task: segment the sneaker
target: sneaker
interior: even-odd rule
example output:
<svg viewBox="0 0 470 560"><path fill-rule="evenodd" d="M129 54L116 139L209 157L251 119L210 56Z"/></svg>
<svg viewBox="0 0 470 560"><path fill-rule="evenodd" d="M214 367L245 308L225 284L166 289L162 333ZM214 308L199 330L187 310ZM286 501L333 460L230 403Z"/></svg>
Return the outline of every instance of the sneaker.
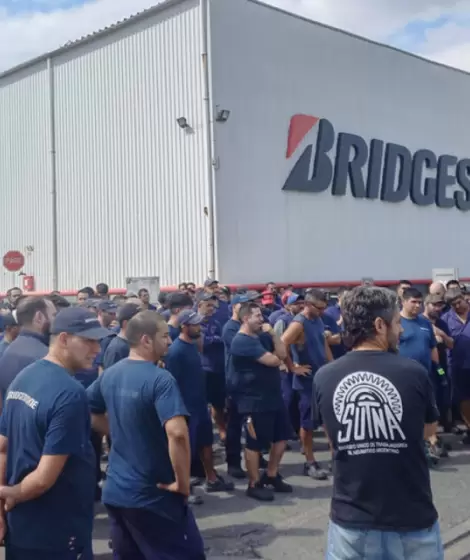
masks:
<svg viewBox="0 0 470 560"><path fill-rule="evenodd" d="M208 493L225 492L234 490L234 484L231 482L227 482L218 474L216 480L212 482L206 481L203 486L205 491Z"/></svg>
<svg viewBox="0 0 470 560"><path fill-rule="evenodd" d="M202 505L204 502L201 496L196 495L194 494L190 494L190 495L188 498L188 505L195 506Z"/></svg>
<svg viewBox="0 0 470 560"><path fill-rule="evenodd" d="M285 451L292 451L292 447L290 443L288 442L286 442Z"/></svg>
<svg viewBox="0 0 470 560"><path fill-rule="evenodd" d="M268 466L268 461L261 455L260 454L259 465L259 469L266 469Z"/></svg>
<svg viewBox="0 0 470 560"><path fill-rule="evenodd" d="M283 477L279 473L274 477L269 477L266 471L261 478L260 483L266 487L271 488L278 493L293 493L293 487L284 481Z"/></svg>
<svg viewBox="0 0 470 560"><path fill-rule="evenodd" d="M227 471L228 475L233 478L238 479L245 479L246 477L246 472L239 466L228 466Z"/></svg>
<svg viewBox="0 0 470 560"><path fill-rule="evenodd" d="M247 496L257 500L262 501L269 502L274 500L274 494L272 490L264 486L259 482L252 486L248 486L246 493Z"/></svg>
<svg viewBox="0 0 470 560"><path fill-rule="evenodd" d="M191 488L203 485L205 478L197 477L192 477L190 481L190 486Z"/></svg>
<svg viewBox="0 0 470 560"><path fill-rule="evenodd" d="M470 433L467 431L463 437L462 439L462 443L465 445L470 445Z"/></svg>
<svg viewBox="0 0 470 560"><path fill-rule="evenodd" d="M324 471L316 461L312 463L305 463L303 469L304 475L309 477L315 480L319 480L323 481L328 479L328 475L326 471Z"/></svg>
<svg viewBox="0 0 470 560"><path fill-rule="evenodd" d="M435 447L439 458L448 458L449 456L448 450L446 446L442 441L443 440L438 439L436 444Z"/></svg>

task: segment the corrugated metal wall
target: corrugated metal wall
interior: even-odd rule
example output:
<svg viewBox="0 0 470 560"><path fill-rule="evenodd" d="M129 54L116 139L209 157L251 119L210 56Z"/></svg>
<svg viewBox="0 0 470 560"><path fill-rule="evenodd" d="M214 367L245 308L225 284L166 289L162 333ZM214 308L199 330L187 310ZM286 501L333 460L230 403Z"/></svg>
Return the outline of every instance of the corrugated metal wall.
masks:
<svg viewBox="0 0 470 560"><path fill-rule="evenodd" d="M49 118L50 111L48 91L49 83L46 64L42 63L27 71L21 71L0 81L0 222L1 226L0 245L0 258L9 250L20 250L26 255L24 273L33 274L38 278L37 289L49 289L52 283L52 231L51 224L52 208L50 175L51 171L49 155L50 147L50 137ZM7 272L0 264L0 292L16 285L22 285L21 277L16 273ZM33 251L26 250L32 246Z"/></svg>
<svg viewBox="0 0 470 560"><path fill-rule="evenodd" d="M61 288L70 288L103 281L114 287L122 287L126 276L159 275L164 286L186 280L200 281L206 276L208 267L207 219L205 215L207 166L203 95L203 73L198 1L189 1L64 54L54 60L57 144L59 260L59 279ZM194 130L186 132L177 125L176 118L185 116Z"/></svg>
<svg viewBox="0 0 470 560"><path fill-rule="evenodd" d="M204 107L204 79L199 1L195 0L169 4L163 9L53 56L58 222L58 269L59 289L75 289L102 281L113 287L125 287L125 277L159 275L163 286L191 280L201 282L207 275L209 264L207 202L207 134ZM34 246L34 251L27 261L25 272L35 274L39 290L52 290L52 203L51 196L49 75L44 61L0 79L0 118L1 246L4 251ZM21 280L10 273L0 277L0 292ZM177 117L185 117L192 128L185 132L176 122Z"/></svg>

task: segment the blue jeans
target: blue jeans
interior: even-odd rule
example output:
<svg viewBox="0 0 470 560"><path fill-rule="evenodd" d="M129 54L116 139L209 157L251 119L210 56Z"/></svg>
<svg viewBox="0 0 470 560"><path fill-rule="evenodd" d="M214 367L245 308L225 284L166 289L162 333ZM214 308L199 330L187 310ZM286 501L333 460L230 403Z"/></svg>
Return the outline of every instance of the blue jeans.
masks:
<svg viewBox="0 0 470 560"><path fill-rule="evenodd" d="M444 554L438 521L429 529L411 532L391 532L370 530L346 529L330 521L328 535L328 542L325 560L435 560L444 560Z"/></svg>

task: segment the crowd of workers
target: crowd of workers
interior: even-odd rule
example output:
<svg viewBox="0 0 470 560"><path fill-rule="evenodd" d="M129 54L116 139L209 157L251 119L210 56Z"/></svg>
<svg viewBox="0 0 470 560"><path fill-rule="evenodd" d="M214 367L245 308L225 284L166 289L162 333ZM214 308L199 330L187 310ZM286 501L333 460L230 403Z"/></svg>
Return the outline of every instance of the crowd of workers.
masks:
<svg viewBox="0 0 470 560"><path fill-rule="evenodd" d="M407 281L400 281L396 292L371 286L339 290L334 299L314 287L301 293L269 283L262 293L241 289L233 293L209 278L199 290L193 283L180 284L178 292L160 294L158 302L151 302L148 290L111 298L106 284L80 290L73 303L55 293L42 297L24 296L18 288L10 289L0 313L0 392L3 408L0 425L0 496L5 508L0 520L0 534L13 560L92 559L93 502L102 499L110 516L112 553L117 560L203 560L205 547L190 508L204 501L193 489L201 484L206 493L233 491L233 479L247 479L246 496L259 501L274 501L275 494L295 491L280 473L282 457L291 440L300 439L304 475L321 481L335 474L327 558L334 560L383 558L384 547L403 548L394 558L442 560L442 548L427 469L449 454L438 431L455 431L461 422L470 430L470 337L467 295L458 282L432 283L425 297ZM324 427L332 452L332 461L321 465L315 458L313 432ZM224 478L214 466L214 434L225 451L228 476ZM378 555L374 556L359 537L366 528ZM463 444L470 443L469 431L461 430ZM102 458L109 462L103 474Z"/></svg>

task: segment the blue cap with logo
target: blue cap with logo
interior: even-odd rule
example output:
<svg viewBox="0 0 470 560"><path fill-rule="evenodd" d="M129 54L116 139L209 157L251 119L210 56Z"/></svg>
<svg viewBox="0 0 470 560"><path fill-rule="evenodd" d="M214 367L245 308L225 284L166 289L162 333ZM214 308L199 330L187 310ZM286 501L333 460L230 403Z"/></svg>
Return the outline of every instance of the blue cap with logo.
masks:
<svg viewBox="0 0 470 560"><path fill-rule="evenodd" d="M190 309L186 309L181 312L178 316L178 321L179 325L198 325L202 322L203 318L200 314Z"/></svg>
<svg viewBox="0 0 470 560"><path fill-rule="evenodd" d="M291 305L297 302L300 302L304 301L304 297L298 294L296 294L294 293L287 298L287 304L290 305Z"/></svg>
<svg viewBox="0 0 470 560"><path fill-rule="evenodd" d="M235 295L234 295L231 301L231 304L234 305L250 302L250 298L246 295L248 294L237 294Z"/></svg>
<svg viewBox="0 0 470 560"><path fill-rule="evenodd" d="M98 311L110 313L116 313L118 309L118 307L114 302L107 300L103 300L99 302L97 307Z"/></svg>
<svg viewBox="0 0 470 560"><path fill-rule="evenodd" d="M78 336L87 339L99 341L113 333L111 331L101 326L95 314L84 308L76 307L70 307L59 312L52 323L51 334L56 335L61 333L65 333Z"/></svg>

